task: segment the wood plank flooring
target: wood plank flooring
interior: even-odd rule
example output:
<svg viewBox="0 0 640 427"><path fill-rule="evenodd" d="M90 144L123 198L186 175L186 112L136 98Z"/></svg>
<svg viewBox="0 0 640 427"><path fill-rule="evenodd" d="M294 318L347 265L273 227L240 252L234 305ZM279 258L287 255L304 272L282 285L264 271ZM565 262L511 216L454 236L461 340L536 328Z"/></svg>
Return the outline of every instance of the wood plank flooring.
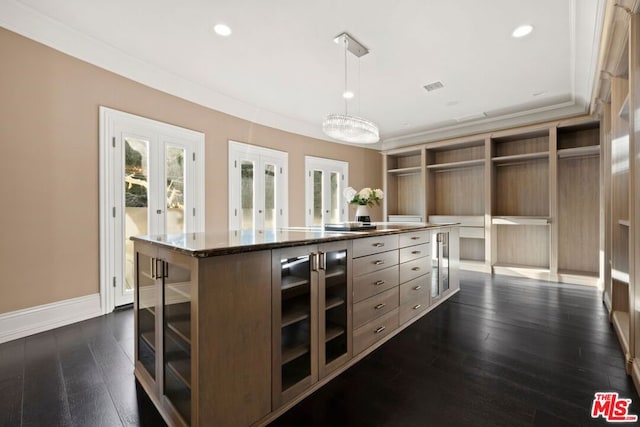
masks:
<svg viewBox="0 0 640 427"><path fill-rule="evenodd" d="M622 353L597 292L589 288L464 272L461 282L461 292L410 327L275 421L272 426L501 426L607 425L606 421L590 419L591 404L595 391L616 391L623 397L633 399L631 413L640 415L640 400L624 370ZM133 310L124 310L105 316L0 345L0 426L163 426L164 422L133 378Z"/></svg>

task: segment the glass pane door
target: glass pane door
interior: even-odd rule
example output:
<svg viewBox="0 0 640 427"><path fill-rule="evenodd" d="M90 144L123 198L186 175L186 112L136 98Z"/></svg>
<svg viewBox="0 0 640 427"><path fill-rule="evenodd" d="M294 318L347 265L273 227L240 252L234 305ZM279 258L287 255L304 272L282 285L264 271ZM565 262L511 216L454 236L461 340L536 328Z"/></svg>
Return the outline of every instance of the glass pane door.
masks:
<svg viewBox="0 0 640 427"><path fill-rule="evenodd" d="M186 177L185 176L185 150L183 147L168 145L166 148L165 158L166 198L165 234L185 233L185 197L184 190Z"/></svg>
<svg viewBox="0 0 640 427"><path fill-rule="evenodd" d="M131 293L134 287L134 254L133 243L130 239L131 236L149 234L148 226L149 210L148 198L149 176L149 141L141 139L125 138L124 143L125 147L124 160L124 202L125 206L124 237L125 254L124 269L124 281L122 293Z"/></svg>
<svg viewBox="0 0 640 427"><path fill-rule="evenodd" d="M264 163L264 212L263 229L276 228L277 221L276 210L277 203L276 200L276 190L277 186L276 177L276 165L271 163Z"/></svg>
<svg viewBox="0 0 640 427"><path fill-rule="evenodd" d="M330 204L330 215L327 222L330 223L336 223L340 222L340 203L341 195L342 191L340 187L340 173L336 172L330 172L330 183L329 188L330 192L329 196Z"/></svg>
<svg viewBox="0 0 640 427"><path fill-rule="evenodd" d="M313 170L313 221L312 225L317 226L323 225L324 219L323 214L324 184L323 180L324 174L322 170Z"/></svg>
<svg viewBox="0 0 640 427"><path fill-rule="evenodd" d="M253 161L243 160L240 165L241 175L241 229L255 229L254 199L255 189L254 171L255 167Z"/></svg>
<svg viewBox="0 0 640 427"><path fill-rule="evenodd" d="M154 265L155 259L143 253L138 252L137 257L137 263L138 267L137 271L139 284L137 300L138 320L137 328L138 350L138 360L153 379L156 380L156 339L155 341L156 322L157 298L155 282L155 273L157 265Z"/></svg>
<svg viewBox="0 0 640 427"><path fill-rule="evenodd" d="M347 261L347 253L345 249L324 252L320 251L320 267L324 272L324 281L321 286L324 313L319 314L325 318L320 320L321 325L324 329L321 336L324 340L320 343L324 348L320 350L324 352L324 366L320 369L324 369L333 362L346 355L348 351L347 343L348 325L348 298Z"/></svg>

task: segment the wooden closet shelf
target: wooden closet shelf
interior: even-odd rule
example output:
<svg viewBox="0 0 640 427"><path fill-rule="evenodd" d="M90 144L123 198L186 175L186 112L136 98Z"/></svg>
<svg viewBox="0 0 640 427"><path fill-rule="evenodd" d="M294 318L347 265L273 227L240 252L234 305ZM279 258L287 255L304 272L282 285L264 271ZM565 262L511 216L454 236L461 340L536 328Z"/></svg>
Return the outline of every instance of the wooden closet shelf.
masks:
<svg viewBox="0 0 640 427"><path fill-rule="evenodd" d="M448 170L452 169L465 168L484 165L484 159L476 159L472 160L454 162L428 165L427 168L431 170Z"/></svg>
<svg viewBox="0 0 640 427"><path fill-rule="evenodd" d="M589 146L577 147L573 148L561 149L557 151L558 158L570 158L575 157L594 156L599 155L600 151L600 145L593 145Z"/></svg>

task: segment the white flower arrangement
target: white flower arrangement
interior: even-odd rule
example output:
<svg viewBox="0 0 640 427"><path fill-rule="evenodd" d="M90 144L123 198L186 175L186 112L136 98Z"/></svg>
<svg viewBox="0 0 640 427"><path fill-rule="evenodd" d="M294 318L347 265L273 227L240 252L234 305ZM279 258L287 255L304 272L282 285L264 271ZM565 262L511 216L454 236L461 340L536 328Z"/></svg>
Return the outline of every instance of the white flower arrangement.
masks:
<svg viewBox="0 0 640 427"><path fill-rule="evenodd" d="M379 205L384 196L383 190L379 189L373 189L366 187L358 191L351 187L347 187L343 192L346 201L350 204L365 205L371 207L375 205Z"/></svg>

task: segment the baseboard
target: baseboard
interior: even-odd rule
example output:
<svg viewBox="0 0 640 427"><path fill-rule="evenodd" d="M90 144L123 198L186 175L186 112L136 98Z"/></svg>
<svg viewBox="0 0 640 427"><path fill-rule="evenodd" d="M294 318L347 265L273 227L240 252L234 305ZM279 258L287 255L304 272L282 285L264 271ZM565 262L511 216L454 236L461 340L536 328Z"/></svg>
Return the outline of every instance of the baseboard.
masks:
<svg viewBox="0 0 640 427"><path fill-rule="evenodd" d="M6 313L0 315L0 344L17 339L102 315L102 310L100 304L100 293L89 295L38 306Z"/></svg>
<svg viewBox="0 0 640 427"><path fill-rule="evenodd" d="M632 362L632 370L631 374L634 385L635 385L636 391L640 393L640 359L634 358Z"/></svg>
<svg viewBox="0 0 640 427"><path fill-rule="evenodd" d="M612 306L611 299L610 295L606 292L603 292L603 298L604 302L609 314L611 314L612 310Z"/></svg>

